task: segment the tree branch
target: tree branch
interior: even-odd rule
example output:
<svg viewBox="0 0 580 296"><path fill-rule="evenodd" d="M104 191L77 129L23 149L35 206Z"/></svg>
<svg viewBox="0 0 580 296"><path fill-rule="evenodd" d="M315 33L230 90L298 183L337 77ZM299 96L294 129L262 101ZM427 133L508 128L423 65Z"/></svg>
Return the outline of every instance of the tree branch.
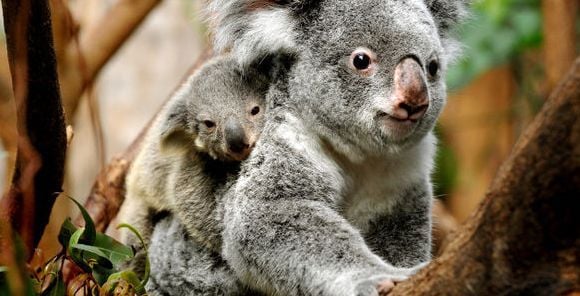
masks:
<svg viewBox="0 0 580 296"><path fill-rule="evenodd" d="M2 3L9 60L17 111L18 147L16 165L11 187L0 203L0 211L22 238L26 246L29 257L42 236L56 198L62 189L66 148L66 137L63 108L61 104L55 54L53 45L49 7L47 1L5 0Z"/></svg>
<svg viewBox="0 0 580 296"><path fill-rule="evenodd" d="M578 58L564 80L555 91L515 146L510 157L500 169L483 202L438 258L418 274L395 288L392 295L569 295L580 290L580 220L578 216L578 202L580 186L580 58Z"/></svg>
<svg viewBox="0 0 580 296"><path fill-rule="evenodd" d="M159 4L162 0L119 0L98 23L80 32L78 39L70 38L63 59L64 65L61 70L61 78L65 87L61 91L66 110L71 114L75 114L80 97L89 83L93 81L106 63L110 59L153 9Z"/></svg>

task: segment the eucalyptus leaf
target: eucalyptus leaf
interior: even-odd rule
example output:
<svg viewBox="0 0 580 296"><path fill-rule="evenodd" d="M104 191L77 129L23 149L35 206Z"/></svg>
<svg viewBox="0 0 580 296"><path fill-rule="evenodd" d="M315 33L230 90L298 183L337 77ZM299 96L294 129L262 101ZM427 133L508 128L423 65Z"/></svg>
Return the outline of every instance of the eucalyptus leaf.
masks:
<svg viewBox="0 0 580 296"><path fill-rule="evenodd" d="M70 217L68 217L62 224L59 232L58 239L58 240L65 249L68 245L70 238L74 232L78 230L78 228L74 225L73 225Z"/></svg>
<svg viewBox="0 0 580 296"><path fill-rule="evenodd" d="M81 252L73 247L77 245L80 238L84 231L84 229L80 228L71 235L68 246L67 247L67 251L72 260L81 268L86 272L91 272L91 268L84 260L82 256L82 252Z"/></svg>
<svg viewBox="0 0 580 296"><path fill-rule="evenodd" d="M110 255L107 252L100 248L83 244L77 244L73 246L73 249L80 251L82 257L85 262L93 262L102 266L109 269L113 268L113 264L109 258ZM91 265L93 264L88 264Z"/></svg>
<svg viewBox="0 0 580 296"><path fill-rule="evenodd" d="M111 237L101 233L97 233L95 241L93 246L99 248L108 255L108 259L117 267L121 264L134 257L134 253L132 248L123 244L116 240Z"/></svg>
<svg viewBox="0 0 580 296"><path fill-rule="evenodd" d="M95 265L94 264L92 273L93 277L99 285L100 286L104 285L109 277L109 276L115 272L115 270L103 267L102 265Z"/></svg>
<svg viewBox="0 0 580 296"><path fill-rule="evenodd" d="M10 290L10 288L7 281L7 271L8 271L7 267L4 266L0 266L0 296L9 295L11 295Z"/></svg>
<svg viewBox="0 0 580 296"><path fill-rule="evenodd" d="M81 212L82 215L85 222L85 229L84 234L82 237L82 242L89 245L93 243L95 239L96 233L94 222L86 210L81 204L71 197L69 197L77 206Z"/></svg>
<svg viewBox="0 0 580 296"><path fill-rule="evenodd" d="M117 226L117 229L126 228L136 235L140 241L143 248L143 249L147 249L147 247L141 235L137 229L130 225L125 223L122 223ZM147 252L146 254L145 252L145 268L142 281L141 282L142 286L145 286L148 281L150 274L150 263Z"/></svg>
<svg viewBox="0 0 580 296"><path fill-rule="evenodd" d="M66 288L64 283L61 277L58 277L55 282L55 283L49 286L46 290L41 293L41 296L61 296L66 294Z"/></svg>
<svg viewBox="0 0 580 296"><path fill-rule="evenodd" d="M128 283L132 286L133 286L137 295L141 295L145 294L145 290L144 285L139 279L138 277L133 271L129 270L124 270L110 275L108 279L107 278L107 282L114 283L110 285L112 286L110 287L114 289L115 285L113 284L122 280L127 282Z"/></svg>

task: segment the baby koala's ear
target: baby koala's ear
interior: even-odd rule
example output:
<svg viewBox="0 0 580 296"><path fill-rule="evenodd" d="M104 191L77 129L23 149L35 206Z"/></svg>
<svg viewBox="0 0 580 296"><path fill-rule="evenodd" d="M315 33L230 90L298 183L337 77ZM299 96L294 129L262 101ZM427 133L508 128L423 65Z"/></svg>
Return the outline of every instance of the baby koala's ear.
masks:
<svg viewBox="0 0 580 296"><path fill-rule="evenodd" d="M188 112L185 100L181 99L170 103L161 119L160 142L160 151L163 153L177 153L187 151L193 144L194 138L195 136L193 131L188 126Z"/></svg>
<svg viewBox="0 0 580 296"><path fill-rule="evenodd" d="M281 51L269 53L254 60L250 63L249 68L254 71L247 71L250 72L257 73L257 75L263 79L258 80L254 78L253 80L257 82L259 81L267 87L273 82L277 80L288 72L296 60L296 56L294 53L281 50Z"/></svg>

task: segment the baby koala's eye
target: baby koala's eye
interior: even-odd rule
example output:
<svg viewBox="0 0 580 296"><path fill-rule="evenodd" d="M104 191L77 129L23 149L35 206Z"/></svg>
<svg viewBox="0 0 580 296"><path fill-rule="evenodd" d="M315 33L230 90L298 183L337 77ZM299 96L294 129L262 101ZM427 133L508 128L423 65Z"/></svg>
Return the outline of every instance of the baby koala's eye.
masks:
<svg viewBox="0 0 580 296"><path fill-rule="evenodd" d="M352 52L350 57L349 66L353 69L363 74L372 74L372 69L374 68L375 58L375 54L370 50L366 48L358 48Z"/></svg>
<svg viewBox="0 0 580 296"><path fill-rule="evenodd" d="M260 111L260 110L259 106L254 106L256 107L253 107L250 113L252 113L250 114L254 116L257 115Z"/></svg>
<svg viewBox="0 0 580 296"><path fill-rule="evenodd" d="M203 122L206 127L209 128L213 128L215 126L215 122L214 122L210 120L204 120Z"/></svg>
<svg viewBox="0 0 580 296"><path fill-rule="evenodd" d="M438 61L434 59L430 61L427 67L428 73L432 79L433 78L437 76L439 69L439 65Z"/></svg>

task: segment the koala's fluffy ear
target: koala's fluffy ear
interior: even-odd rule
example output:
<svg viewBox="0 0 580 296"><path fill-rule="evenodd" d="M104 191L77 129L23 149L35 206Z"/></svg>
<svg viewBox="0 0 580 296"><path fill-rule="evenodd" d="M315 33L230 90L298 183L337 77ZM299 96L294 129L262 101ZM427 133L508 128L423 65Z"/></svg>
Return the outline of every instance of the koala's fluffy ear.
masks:
<svg viewBox="0 0 580 296"><path fill-rule="evenodd" d="M170 103L166 111L161 119L160 142L160 149L162 153L173 153L186 151L192 145L195 136L188 126L188 112L185 100L178 100Z"/></svg>
<svg viewBox="0 0 580 296"><path fill-rule="evenodd" d="M438 27L439 32L441 36L442 42L446 52L448 62L452 62L460 51L459 43L454 39L451 33L455 25L459 23L468 16L468 7L472 1L470 0L424 0L427 6L431 12Z"/></svg>
<svg viewBox="0 0 580 296"><path fill-rule="evenodd" d="M214 40L214 45L217 52L232 51L242 65L246 66L257 58L262 57L274 52L294 50L297 21L297 15L318 1L312 0L214 0L209 7L207 14L212 28L215 33Z"/></svg>
<svg viewBox="0 0 580 296"><path fill-rule="evenodd" d="M467 7L472 0L425 0L427 6L433 15L441 33L446 34L453 26L466 17L467 13Z"/></svg>
<svg viewBox="0 0 580 296"><path fill-rule="evenodd" d="M451 29L458 23L467 16L467 8L472 0L425 0L428 7L433 15L441 34L448 34Z"/></svg>
<svg viewBox="0 0 580 296"><path fill-rule="evenodd" d="M273 81L277 80L283 75L288 72L292 65L295 61L296 57L293 53L289 53L282 51L275 53L271 53L256 59L250 63L249 68L253 70L253 72L258 74L261 79L256 79L256 77L248 77L249 79L248 83L258 83L254 87L260 89L264 88L267 89Z"/></svg>

